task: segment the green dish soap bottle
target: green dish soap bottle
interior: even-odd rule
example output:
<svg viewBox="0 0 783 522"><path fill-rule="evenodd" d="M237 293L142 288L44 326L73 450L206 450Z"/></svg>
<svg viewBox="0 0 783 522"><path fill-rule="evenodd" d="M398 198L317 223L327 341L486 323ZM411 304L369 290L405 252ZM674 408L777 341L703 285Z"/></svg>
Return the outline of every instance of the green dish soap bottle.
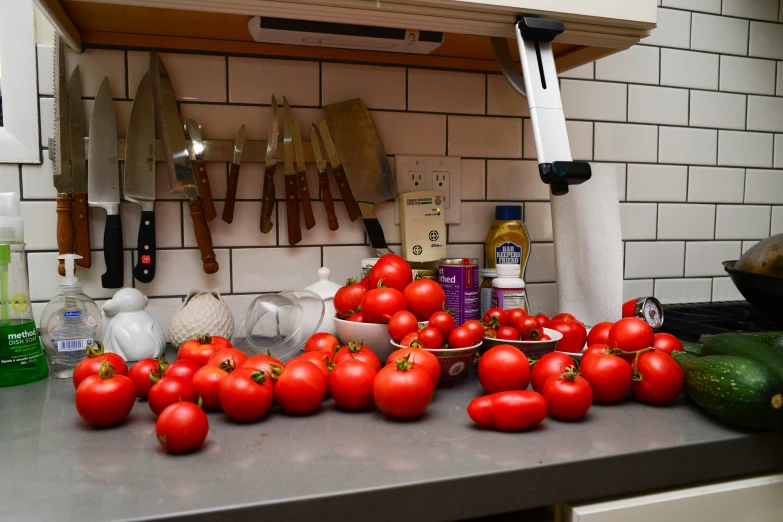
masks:
<svg viewBox="0 0 783 522"><path fill-rule="evenodd" d="M19 385L44 379L48 374L48 367L36 329L29 297L29 285L24 240L24 222L20 214L19 194L13 192L0 194L0 387Z"/></svg>

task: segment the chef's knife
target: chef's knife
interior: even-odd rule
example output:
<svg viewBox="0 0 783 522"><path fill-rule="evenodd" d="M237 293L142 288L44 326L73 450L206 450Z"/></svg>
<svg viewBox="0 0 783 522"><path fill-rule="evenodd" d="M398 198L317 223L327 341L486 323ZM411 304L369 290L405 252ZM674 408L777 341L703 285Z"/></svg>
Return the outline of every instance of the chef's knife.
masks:
<svg viewBox="0 0 783 522"><path fill-rule="evenodd" d="M284 96L284 118L283 122L284 132L284 153L285 175L285 187L287 220L288 236L290 245L294 245L303 239L299 222L299 215L297 191L297 179L294 166L293 153L293 134L292 125L288 103Z"/></svg>
<svg viewBox="0 0 783 522"><path fill-rule="evenodd" d="M222 219L228 223L232 223L234 211L237 190L241 159L244 147L245 139L245 125L243 124L237 132L234 149L234 156L230 168L227 184L226 199L222 215Z"/></svg>
<svg viewBox="0 0 783 522"><path fill-rule="evenodd" d="M141 210L137 246L137 262L133 270L134 277L139 281L145 283L151 282L155 276L156 262L156 244L154 207L155 195L155 129L154 108L149 73L145 73L138 86L131 110L125 150L124 179L124 198L141 206Z"/></svg>
<svg viewBox="0 0 783 522"><path fill-rule="evenodd" d="M205 273L211 274L217 272L219 267L212 244L212 240L206 219L203 201L198 190L189 155L188 142L185 137L171 81L163 64L157 53L150 53L150 65L149 69L155 115L156 125L161 142L172 191L174 193L180 193L187 197L194 228L194 232L200 251Z"/></svg>
<svg viewBox="0 0 783 522"><path fill-rule="evenodd" d="M293 123L293 137L294 151L298 181L299 191L303 206L305 225L308 230L315 226L315 220L312 208L310 194L307 182L306 171L300 127L298 120Z"/></svg>
<svg viewBox="0 0 783 522"><path fill-rule="evenodd" d="M68 83L66 75L65 56L65 45L62 37L56 35L55 56L56 75L55 92L55 165L53 179L53 183L57 193L56 203L57 221L56 234L59 254L74 253L73 197L72 176L70 161L70 139L68 111ZM59 260L58 271L61 276L65 275L64 260Z"/></svg>
<svg viewBox="0 0 783 522"><path fill-rule="evenodd" d="M336 216L327 173L327 166L326 161L322 155L321 150L319 134L318 129L313 122L311 133L311 144L316 163L316 166L319 178L319 184L323 196L324 206L326 211L330 230L337 230L339 226Z"/></svg>
<svg viewBox="0 0 783 522"><path fill-rule="evenodd" d="M346 179L344 170L338 153L333 140L330 130L326 121L321 121L318 126L329 160L335 180L341 193L348 215L351 221L355 221L360 214L359 209Z"/></svg>
<svg viewBox="0 0 783 522"><path fill-rule="evenodd" d="M278 106L275 98L273 94L271 102L270 124L269 129L267 150L265 160L264 181L263 186L261 220L260 228L263 233L268 233L272 228L271 215L274 209L275 190L274 181L274 177L276 170L278 151L279 125L278 122Z"/></svg>
<svg viewBox="0 0 783 522"><path fill-rule="evenodd" d="M113 101L108 79L105 77L95 98L90 125L90 145L88 167L88 205L105 208L107 214L104 232L104 256L107 271L102 275L102 287L107 288L122 288L124 279L123 252L123 239L119 209L120 202L116 121Z"/></svg>
<svg viewBox="0 0 783 522"><path fill-rule="evenodd" d="M195 170L196 170L195 176L199 192L203 200L207 221L212 221L216 216L216 210L214 205L208 176L204 161L204 147L201 132L200 124L192 119L188 119L185 123L185 132L192 143L192 148L194 155Z"/></svg>
<svg viewBox="0 0 783 522"><path fill-rule="evenodd" d="M68 109L70 158L74 204L75 253L82 258L74 260L77 264L88 269L91 265L91 252L89 227L87 191L88 185L85 152L85 139L86 131L83 114L83 108L81 98L81 83L79 66L76 66L69 81L68 93Z"/></svg>

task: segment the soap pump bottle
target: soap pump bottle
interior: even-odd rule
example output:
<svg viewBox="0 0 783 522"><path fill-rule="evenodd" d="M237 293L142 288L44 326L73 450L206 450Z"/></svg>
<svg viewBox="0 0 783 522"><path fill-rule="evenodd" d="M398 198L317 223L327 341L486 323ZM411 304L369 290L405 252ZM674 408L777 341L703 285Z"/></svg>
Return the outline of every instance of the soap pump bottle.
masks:
<svg viewBox="0 0 783 522"><path fill-rule="evenodd" d="M40 322L42 333L42 341L52 364L52 378L71 378L76 365L86 354L87 349L100 339L102 321L100 311L92 299L83 293L83 287L75 275L75 260L82 257L74 254L64 254L57 258L64 260L65 274L58 285L60 293L49 302L42 313Z"/></svg>
<svg viewBox="0 0 783 522"><path fill-rule="evenodd" d="M40 380L48 376L48 368L37 332L29 297L29 285L24 244L24 221L20 214L20 205L18 192L0 193L0 387L19 385Z"/></svg>

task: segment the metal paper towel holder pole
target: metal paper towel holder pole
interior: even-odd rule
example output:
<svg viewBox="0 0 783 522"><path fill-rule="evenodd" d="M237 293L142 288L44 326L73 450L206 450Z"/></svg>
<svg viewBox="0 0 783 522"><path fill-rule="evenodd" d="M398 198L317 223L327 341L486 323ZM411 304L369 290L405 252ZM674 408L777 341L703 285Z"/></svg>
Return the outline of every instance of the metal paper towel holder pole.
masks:
<svg viewBox="0 0 783 522"><path fill-rule="evenodd" d="M494 54L503 74L517 93L528 100L541 180L550 185L552 195L563 195L568 193L569 185L579 184L591 178L591 168L589 163L572 159L551 41L564 30L563 22L532 17L520 17L515 24L515 33L519 48L522 66L522 75L517 71L505 38L490 38Z"/></svg>

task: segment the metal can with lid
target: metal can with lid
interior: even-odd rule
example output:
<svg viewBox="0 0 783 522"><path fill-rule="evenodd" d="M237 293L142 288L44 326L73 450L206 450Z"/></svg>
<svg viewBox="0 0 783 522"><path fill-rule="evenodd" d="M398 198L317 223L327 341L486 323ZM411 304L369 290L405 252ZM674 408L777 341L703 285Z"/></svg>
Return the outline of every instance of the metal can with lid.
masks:
<svg viewBox="0 0 783 522"><path fill-rule="evenodd" d="M492 307L492 280L497 277L497 271L493 268L485 268L480 270L480 276L481 278L479 288L479 301L480 305L479 310L479 317L483 317L486 312Z"/></svg>
<svg viewBox="0 0 783 522"><path fill-rule="evenodd" d="M447 310L452 311L457 327L467 321L479 318L479 271L477 258L455 258L441 260L439 268L439 281L445 293L446 299L445 305Z"/></svg>

